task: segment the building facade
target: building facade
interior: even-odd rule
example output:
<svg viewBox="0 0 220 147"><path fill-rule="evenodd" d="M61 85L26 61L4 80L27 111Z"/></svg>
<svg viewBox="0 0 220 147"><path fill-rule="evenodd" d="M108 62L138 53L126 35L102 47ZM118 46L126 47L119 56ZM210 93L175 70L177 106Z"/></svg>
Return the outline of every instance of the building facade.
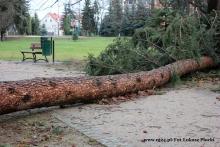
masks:
<svg viewBox="0 0 220 147"><path fill-rule="evenodd" d="M126 5L131 8L133 4L139 4L137 3L142 2L142 4L144 4L146 8L153 8L151 7L156 8L161 8L162 6L159 1L160 0L123 0L122 5L123 3L123 9L125 6Z"/></svg>
<svg viewBox="0 0 220 147"><path fill-rule="evenodd" d="M52 36L62 36L63 34L63 30L60 28L62 28L61 25L62 16L59 15L55 13L49 13L40 21L40 25L43 26L45 26L46 32L47 30L47 35Z"/></svg>

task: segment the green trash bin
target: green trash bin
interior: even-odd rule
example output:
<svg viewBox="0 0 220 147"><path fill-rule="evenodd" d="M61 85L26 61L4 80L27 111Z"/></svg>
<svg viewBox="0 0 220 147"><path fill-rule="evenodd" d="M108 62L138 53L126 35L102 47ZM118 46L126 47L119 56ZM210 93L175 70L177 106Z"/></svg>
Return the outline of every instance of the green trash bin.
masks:
<svg viewBox="0 0 220 147"><path fill-rule="evenodd" d="M44 56L48 56L52 55L53 45L53 43L52 38L45 37L41 37L41 41L42 55Z"/></svg>

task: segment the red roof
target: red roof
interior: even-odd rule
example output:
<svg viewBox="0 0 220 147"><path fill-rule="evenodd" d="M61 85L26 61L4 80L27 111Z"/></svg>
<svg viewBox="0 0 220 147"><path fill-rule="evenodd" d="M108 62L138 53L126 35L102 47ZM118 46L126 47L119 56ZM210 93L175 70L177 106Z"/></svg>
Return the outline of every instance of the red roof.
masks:
<svg viewBox="0 0 220 147"><path fill-rule="evenodd" d="M63 16L58 15L60 14L54 13L48 13L49 16L56 21L60 20L62 17Z"/></svg>

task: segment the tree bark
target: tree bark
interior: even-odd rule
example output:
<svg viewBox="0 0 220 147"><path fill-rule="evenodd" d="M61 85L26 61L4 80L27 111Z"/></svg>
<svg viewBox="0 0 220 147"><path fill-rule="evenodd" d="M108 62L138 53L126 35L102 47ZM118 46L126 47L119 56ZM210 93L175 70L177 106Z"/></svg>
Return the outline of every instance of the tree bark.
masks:
<svg viewBox="0 0 220 147"><path fill-rule="evenodd" d="M135 73L109 76L91 77L64 78L38 78L30 80L17 81L11 82L0 82L0 114L4 114L22 110L33 109L31 108L47 107L52 106L69 104L81 102L89 102L101 98L105 98L115 96L123 95L129 93L136 92L149 89L163 85L169 81L174 73L181 76L194 71L211 67L215 66L214 62L211 58L207 57L202 57L198 63L196 60L191 59L187 60L183 60L152 70L153 71Z"/></svg>
<svg viewBox="0 0 220 147"><path fill-rule="evenodd" d="M4 39L4 31L0 31L1 37L1 41L5 40Z"/></svg>

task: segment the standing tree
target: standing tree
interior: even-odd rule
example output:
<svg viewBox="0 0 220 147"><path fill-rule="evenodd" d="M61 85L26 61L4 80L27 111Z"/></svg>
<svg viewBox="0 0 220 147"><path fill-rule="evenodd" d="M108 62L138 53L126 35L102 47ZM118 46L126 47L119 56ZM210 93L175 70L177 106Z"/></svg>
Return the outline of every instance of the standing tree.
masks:
<svg viewBox="0 0 220 147"><path fill-rule="evenodd" d="M4 35L8 27L13 24L14 20L13 18L14 16L15 10L13 4L14 3L10 3L6 0L2 0L0 4L0 29L1 37L1 41L3 41L4 37Z"/></svg>
<svg viewBox="0 0 220 147"><path fill-rule="evenodd" d="M122 8L122 2L118 0L110 0L109 8L109 12L108 15L105 16L102 22L100 31L101 35L108 36L116 36L121 34L119 33L123 33L122 26L123 11Z"/></svg>
<svg viewBox="0 0 220 147"><path fill-rule="evenodd" d="M27 20L27 35L31 35L32 33L32 19L30 15L28 15Z"/></svg>
<svg viewBox="0 0 220 147"><path fill-rule="evenodd" d="M122 27L121 31L124 36L129 36L133 34L133 30L134 32L132 25L133 17L132 13L133 14L129 7L127 3L126 2L123 14L122 24L121 29Z"/></svg>
<svg viewBox="0 0 220 147"><path fill-rule="evenodd" d="M29 17L28 9L28 5L27 0L17 0L16 4L15 2L14 4L14 8L16 11L15 10L14 22L17 29L20 35L21 34L27 34L28 26L28 15Z"/></svg>
<svg viewBox="0 0 220 147"><path fill-rule="evenodd" d="M35 16L33 17L31 23L32 21L32 35L40 35L40 22L38 18L38 16L35 12Z"/></svg>
<svg viewBox="0 0 220 147"><path fill-rule="evenodd" d="M94 11L91 6L90 0L86 0L85 2L85 6L83 10L82 25L82 26L85 31L87 36L89 35L90 37L91 33L94 33L95 31L95 24L94 15Z"/></svg>
<svg viewBox="0 0 220 147"><path fill-rule="evenodd" d="M111 0L111 4L112 8L109 10L112 10L108 13L110 13L111 20L111 24L114 31L114 35L119 35L121 32L122 19L123 15L122 6L122 2L118 0Z"/></svg>
<svg viewBox="0 0 220 147"><path fill-rule="evenodd" d="M134 15L133 26L133 30L135 30L135 29L143 27L145 24L146 19L149 17L148 9L146 7L145 2L144 4L143 0L137 0L137 5L136 3L137 7Z"/></svg>
<svg viewBox="0 0 220 147"><path fill-rule="evenodd" d="M94 15L95 25L95 31L96 35L99 34L99 28L100 14L100 10L99 6L100 8L99 3L97 0L95 0L93 6Z"/></svg>
<svg viewBox="0 0 220 147"><path fill-rule="evenodd" d="M0 7L0 26L1 38L1 42L4 38L4 35L9 27L14 24L19 32L20 34L24 34L28 32L28 15L29 17L28 10L28 4L27 0L9 0L11 1L5 0L1 0Z"/></svg>
<svg viewBox="0 0 220 147"><path fill-rule="evenodd" d="M114 36L114 31L112 27L111 22L110 15L105 15L105 16L102 21L100 28L100 35L103 36Z"/></svg>
<svg viewBox="0 0 220 147"><path fill-rule="evenodd" d="M5 35L7 28L14 24L15 24L17 29L19 32L19 33L23 34L27 32L27 27L28 9L27 4L28 4L27 0L9 0L11 1L5 0L1 0L0 7L0 24L1 40L5 39L4 38L4 33Z"/></svg>
<svg viewBox="0 0 220 147"><path fill-rule="evenodd" d="M62 24L61 24L64 30L64 34L67 35L71 35L71 22L75 17L74 13L71 9L70 5L68 4L66 4L64 8L64 16L62 22Z"/></svg>

